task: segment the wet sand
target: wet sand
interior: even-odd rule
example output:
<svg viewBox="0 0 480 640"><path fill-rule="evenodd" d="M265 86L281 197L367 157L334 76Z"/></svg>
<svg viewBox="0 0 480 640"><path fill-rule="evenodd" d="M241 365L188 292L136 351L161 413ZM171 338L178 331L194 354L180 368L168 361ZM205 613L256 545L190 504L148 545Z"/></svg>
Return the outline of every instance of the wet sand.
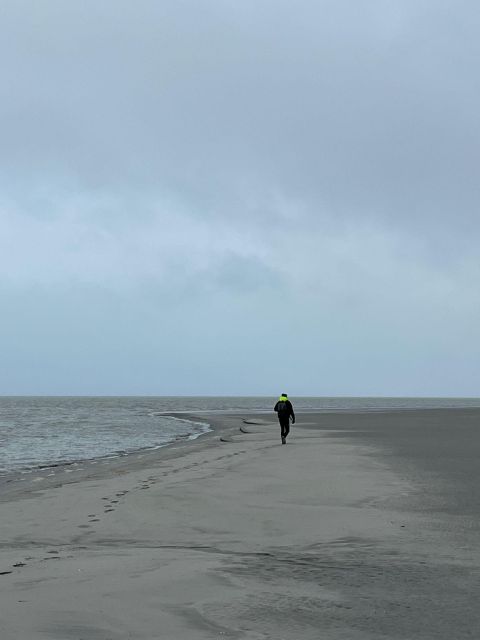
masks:
<svg viewBox="0 0 480 640"><path fill-rule="evenodd" d="M60 639L90 640L239 638L252 639L459 639L476 637L480 622L477 603L480 577L479 530L479 498L480 410L411 411L299 415L286 446L280 444L278 425L268 416L203 416L216 430L199 439L152 452L35 472L0 484L0 636L1 640Z"/></svg>

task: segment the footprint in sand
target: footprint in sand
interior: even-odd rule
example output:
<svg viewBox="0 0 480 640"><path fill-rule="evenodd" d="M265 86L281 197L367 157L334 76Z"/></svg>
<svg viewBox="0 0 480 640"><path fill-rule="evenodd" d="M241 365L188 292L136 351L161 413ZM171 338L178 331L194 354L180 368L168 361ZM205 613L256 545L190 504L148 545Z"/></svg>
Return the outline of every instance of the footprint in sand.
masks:
<svg viewBox="0 0 480 640"><path fill-rule="evenodd" d="M17 562L19 563L16 563L12 565L13 567L18 568L26 566L26 563L21 562Z"/></svg>
<svg viewBox="0 0 480 640"><path fill-rule="evenodd" d="M106 513L115 511L115 509L111 508L107 508L109 509L105 509L104 512Z"/></svg>
<svg viewBox="0 0 480 640"><path fill-rule="evenodd" d="M12 571L0 571L0 575L7 575L12 573Z"/></svg>
<svg viewBox="0 0 480 640"><path fill-rule="evenodd" d="M90 528L90 525L78 525L78 528Z"/></svg>

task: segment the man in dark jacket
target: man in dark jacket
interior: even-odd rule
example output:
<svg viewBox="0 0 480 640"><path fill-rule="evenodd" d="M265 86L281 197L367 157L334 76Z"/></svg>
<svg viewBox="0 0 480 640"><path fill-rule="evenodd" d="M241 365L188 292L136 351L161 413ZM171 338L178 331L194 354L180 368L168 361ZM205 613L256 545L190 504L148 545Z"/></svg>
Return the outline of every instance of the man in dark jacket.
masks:
<svg viewBox="0 0 480 640"><path fill-rule="evenodd" d="M288 436L290 429L290 418L292 419L292 423L295 423L295 416L292 404L288 399L287 394L282 394L274 407L274 411L277 412L278 417L281 428L281 438L282 444L286 444L286 437Z"/></svg>

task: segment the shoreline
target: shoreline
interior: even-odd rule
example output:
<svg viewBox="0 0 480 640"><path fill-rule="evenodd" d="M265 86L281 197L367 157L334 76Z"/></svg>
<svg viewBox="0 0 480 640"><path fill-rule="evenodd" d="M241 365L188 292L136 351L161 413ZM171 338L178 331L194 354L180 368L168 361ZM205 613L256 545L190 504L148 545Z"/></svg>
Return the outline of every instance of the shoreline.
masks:
<svg viewBox="0 0 480 640"><path fill-rule="evenodd" d="M218 441L223 434L239 432L237 421L244 415L264 419L266 412L249 412L243 411L239 413L235 412L209 413L165 412L164 416L208 425L208 430L193 437L181 437L166 444L151 448L139 449L124 454L82 459L69 462L36 467L23 471L17 471L0 476L0 503L28 496L31 493L60 487L65 484L78 483L93 479L100 479L122 474L130 470L144 468L149 465L158 464L164 461L178 458L192 451L207 449L218 444Z"/></svg>
<svg viewBox="0 0 480 640"><path fill-rule="evenodd" d="M124 460L127 464L130 458L141 457L150 457L164 449L175 447L176 449L181 444L185 445L193 442L212 433L213 429L209 423L188 413L189 418L171 413L164 413L165 417L169 417L187 422L199 424L205 427L205 431L201 431L183 436L178 436L174 439L164 444L136 449L126 452L114 453L92 458L80 458L67 461L53 461L22 469L12 470L0 475L0 503L4 491L8 489L7 485L25 480L25 476L35 474L43 479L47 479L51 474L61 476L62 481L66 479L66 473L71 471L69 467L81 467L77 471L81 470L85 471L87 467L92 471L91 467ZM89 474L87 473L81 476L80 480L85 479ZM52 480L48 485L56 486Z"/></svg>
<svg viewBox="0 0 480 640"><path fill-rule="evenodd" d="M92 458L81 458L64 461L55 461L43 463L30 467L8 471L0 475L0 503L3 498L3 493L8 489L8 485L21 481L27 476L35 474L43 479L57 475L62 475L62 479L66 480L66 473L71 472L70 467L74 467L73 472L85 471L85 467L89 467L122 460L128 462L129 458L139 456L148 458L166 449L177 448L181 443L188 444L218 431L220 433L225 427L224 423L230 419L245 416L255 416L263 419L267 416L272 416L272 411L268 409L260 410L230 409L202 410L195 411L159 411L157 415L187 422L201 424L206 427L206 431L183 436L179 436L167 443L154 446L149 446L124 452L115 452ZM344 415L353 417L359 415L398 414L442 412L480 411L480 407L472 406L460 407L401 407L356 408L342 408L302 409L300 413L306 416L320 415L323 417ZM88 473L79 475L79 480L88 477ZM46 482L50 486L54 484Z"/></svg>
<svg viewBox="0 0 480 640"><path fill-rule="evenodd" d="M55 473L60 473L72 466L99 464L105 461L124 459L134 456L152 453L183 443L189 443L226 428L223 422L243 416L256 417L263 419L268 416L276 420L276 416L269 410L226 410L220 409L215 411L203 410L194 412L188 411L158 412L159 416L170 418L195 424L199 424L206 427L205 431L178 437L164 444L150 446L123 452L113 452L98 457L46 462L30 467L16 469L0 474L0 500L3 487L25 475L55 470ZM380 408L356 409L301 409L301 415L320 415L324 417L341 415L352 416L368 414L399 414L436 411L447 412L454 412L478 409L475 407L447 407L438 409L424 408Z"/></svg>
<svg viewBox="0 0 480 640"><path fill-rule="evenodd" d="M108 473L117 474L131 467L154 464L164 459L169 459L188 454L189 447L206 443L212 447L211 439L220 438L224 434L235 434L239 429L238 420L243 421L244 417L263 420L267 417L276 422L276 415L270 410L235 410L158 412L160 416L202 424L207 427L206 431L195 434L193 438L189 436L182 436L162 445L137 449L124 453L110 454L96 458L80 458L75 460L49 464L41 464L28 469L16 470L0 476L0 503L6 501L19 494L23 494L28 485L28 479L35 475L33 482L42 482L41 486L30 487L32 491L60 486L64 483L80 482L92 478L96 478ZM449 407L436 409L422 408L367 409L357 410L346 409L338 410L302 410L301 416L320 416L324 419L331 418L376 415L407 415L412 413L429 414L433 412L448 413L452 412L479 411L476 407ZM27 484L19 486L23 481ZM137 465L138 460L143 461Z"/></svg>

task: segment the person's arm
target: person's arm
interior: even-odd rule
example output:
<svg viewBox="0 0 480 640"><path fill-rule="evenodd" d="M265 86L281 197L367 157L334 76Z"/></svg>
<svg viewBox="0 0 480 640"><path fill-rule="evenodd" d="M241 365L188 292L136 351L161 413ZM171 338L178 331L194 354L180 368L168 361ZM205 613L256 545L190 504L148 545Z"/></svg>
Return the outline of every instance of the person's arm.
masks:
<svg viewBox="0 0 480 640"><path fill-rule="evenodd" d="M276 412L278 412L278 401L275 405L274 410Z"/></svg>
<svg viewBox="0 0 480 640"><path fill-rule="evenodd" d="M295 423L295 414L293 409L293 405L289 401L290 414L292 418L292 423Z"/></svg>

